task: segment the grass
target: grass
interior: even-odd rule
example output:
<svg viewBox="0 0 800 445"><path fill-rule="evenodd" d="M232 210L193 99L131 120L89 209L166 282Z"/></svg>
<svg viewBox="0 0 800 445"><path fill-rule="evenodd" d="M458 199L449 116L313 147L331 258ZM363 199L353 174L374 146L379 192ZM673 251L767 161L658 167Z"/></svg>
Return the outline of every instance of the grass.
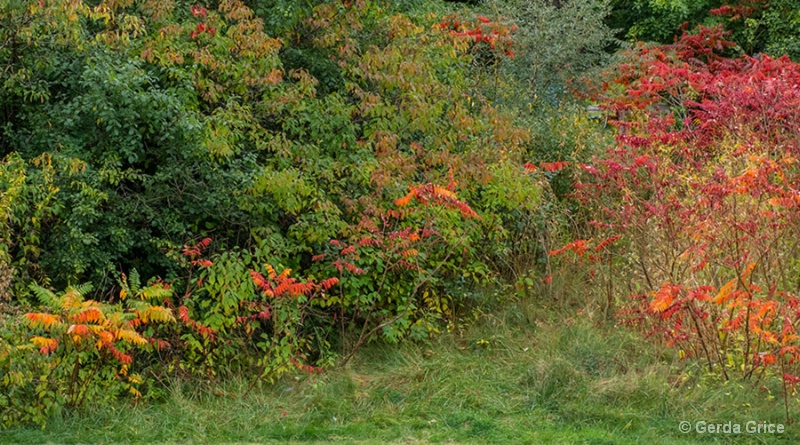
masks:
<svg viewBox="0 0 800 445"><path fill-rule="evenodd" d="M416 444L439 443L478 444L625 444L746 443L797 443L800 439L800 426L789 425L783 435L682 434L677 428L680 421L742 422L755 419L784 424L782 401L752 387L714 382L694 368L676 362L672 354L661 354L631 331L599 325L589 313L561 318L536 307L512 307L502 316L485 316L466 334L444 336L428 344L393 346L376 344L363 350L349 367L319 375L286 378L279 383L247 392L248 381L229 381L206 390L185 382L172 382L165 400L141 405L94 408L53 420L44 430L25 428L0 432L0 443L265 443Z"/></svg>

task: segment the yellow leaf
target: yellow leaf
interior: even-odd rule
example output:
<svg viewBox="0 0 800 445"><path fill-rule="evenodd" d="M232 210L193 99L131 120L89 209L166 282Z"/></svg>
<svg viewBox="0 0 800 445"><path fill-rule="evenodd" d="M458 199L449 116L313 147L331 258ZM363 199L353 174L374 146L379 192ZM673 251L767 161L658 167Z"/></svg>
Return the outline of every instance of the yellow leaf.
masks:
<svg viewBox="0 0 800 445"><path fill-rule="evenodd" d="M116 332L115 337L119 340L121 340L138 345L146 345L147 341L136 332L131 330L120 330Z"/></svg>

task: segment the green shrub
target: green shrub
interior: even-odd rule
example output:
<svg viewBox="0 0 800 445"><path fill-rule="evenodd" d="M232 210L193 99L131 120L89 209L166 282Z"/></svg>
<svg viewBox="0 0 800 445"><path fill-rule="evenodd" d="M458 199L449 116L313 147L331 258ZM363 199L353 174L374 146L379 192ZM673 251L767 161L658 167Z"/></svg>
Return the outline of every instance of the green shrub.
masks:
<svg viewBox="0 0 800 445"><path fill-rule="evenodd" d="M145 367L154 375L226 376L237 373L273 379L296 368L315 373L318 367L348 360L363 343L378 338L393 342L430 337L485 303L482 291L505 279L528 275L549 217L548 184L543 173L530 173L521 167L529 158L530 133L515 123L517 116L493 105L483 94L486 78L474 74L489 49L476 50L455 31L438 26L443 17L419 12L405 14L370 2L318 2L295 7L285 1L252 9L239 0L191 4L181 1L124 0L112 2L50 1L39 3L12 1L0 6L0 58L10 76L0 86L2 160L0 170L0 297L21 305L45 298L33 312L57 318L9 326L4 345L9 392L20 395L1 403L28 403L33 411L15 407L6 422L43 421L60 406L79 407L85 399L106 400L136 388L134 374ZM75 343L68 320L79 308L93 308L110 322L92 336L113 328L116 343ZM156 309L171 323L123 327ZM155 353L148 339L168 342L172 348ZM147 349L123 372L134 346ZM143 287L135 270L155 279ZM146 294L152 286L163 290L151 300ZM61 296L43 289L67 289ZM74 286L94 282L95 290ZM495 47L490 53L512 57ZM506 33L505 23L491 26Z"/></svg>

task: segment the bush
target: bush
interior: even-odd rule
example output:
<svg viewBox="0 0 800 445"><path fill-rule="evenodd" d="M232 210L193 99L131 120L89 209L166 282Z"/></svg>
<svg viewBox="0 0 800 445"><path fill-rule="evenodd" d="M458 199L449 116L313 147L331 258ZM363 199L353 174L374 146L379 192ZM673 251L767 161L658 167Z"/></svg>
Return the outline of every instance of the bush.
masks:
<svg viewBox="0 0 800 445"><path fill-rule="evenodd" d="M529 110L532 105L538 109L541 105L558 106L561 101L571 101L565 86L571 79L591 69L604 64L608 58L607 48L615 42L612 30L605 25L604 20L611 11L610 2L605 0L572 0L555 2L547 0L496 0L486 9L497 11L515 25L514 44L515 57L500 66L503 75L509 78L510 90L505 96L495 96L498 103L513 105L524 111Z"/></svg>
<svg viewBox="0 0 800 445"><path fill-rule="evenodd" d="M275 32L299 33L296 37L266 35L265 22L239 1L230 0L213 10L200 5L190 8L177 3L118 2L95 7L63 1L8 5L9 35L19 50L3 54L10 68L31 81L5 86L1 97L9 119L2 136L7 143L3 189L12 203L1 221L6 250L0 253L14 276L10 285L18 299L25 298L31 280L61 289L75 282L94 281L98 294L114 295L120 271L135 268L144 275L175 279L182 271L162 253L213 234L216 252L260 252L261 256L299 271L311 267L310 258L332 239L348 238L371 205L386 209L412 186L447 182L452 172L460 196L482 214L481 197L498 165L521 165L527 133L473 90L467 67L473 58L462 37L434 25L435 17L411 19L373 5L322 4L293 11L297 25L291 31L274 27ZM484 262L478 249L465 261ZM486 225L468 236L497 229ZM64 27L48 28L63 18ZM278 12L268 8L258 10L266 15ZM486 215L487 224L501 221Z"/></svg>
<svg viewBox="0 0 800 445"><path fill-rule="evenodd" d="M800 48L797 43L798 31L796 26L800 18L800 8L793 0L763 1L737 0L671 0L667 1L643 0L615 0L611 2L612 10L606 21L611 28L618 30L619 37L632 41L646 41L666 44L670 44L680 36L681 32L699 25L708 26L722 26L733 33L729 38L736 43L741 50L751 55L766 53L773 57L787 55L796 61L800 55Z"/></svg>
<svg viewBox="0 0 800 445"><path fill-rule="evenodd" d="M16 408L6 422L43 421L59 406L79 407L86 399L103 400L150 385L152 376L186 375L211 378L239 373L270 380L297 369L318 373L319 367L347 361L362 344L373 339L428 338L483 303L478 292L510 274L502 261L531 251L514 237L545 220L541 211L547 186L540 173L522 169L530 134L484 97L470 69L486 52L510 58L510 28L476 18L473 25L506 33L502 44L492 38L475 41L460 27L441 26L441 18L427 14L405 15L368 2L321 2L296 8L282 2L252 10L241 0L188 4L179 1L55 2L13 2L2 5L0 58L11 77L0 86L0 105L7 122L0 130L2 140L0 238L0 296L20 305L42 297L27 323L12 325L6 343L9 391L19 396L2 403L28 403L42 415ZM140 286L138 274L153 278L144 289L162 289L151 297ZM72 320L90 308L97 318ZM529 264L510 266L519 276ZM73 285L94 282L94 290ZM45 289L67 289L60 296Z"/></svg>
<svg viewBox="0 0 800 445"><path fill-rule="evenodd" d="M133 350L152 351L168 347L167 343L150 336L153 323L168 323L176 321L169 309L150 302L163 299L169 295L169 291L159 284L139 289L135 273L132 277L132 293L122 292L119 297L125 303L109 304L84 299L84 294L91 290L91 285L70 288L58 295L40 287L32 288L42 304L39 310L26 313L18 321L7 320L0 337L0 369L2 392L0 399L3 427L19 422L33 422L43 424L64 407L79 408L91 399L94 403L111 400L126 393L141 398L140 385L146 383L140 373L134 372Z"/></svg>
<svg viewBox="0 0 800 445"><path fill-rule="evenodd" d="M798 303L795 266L797 218L796 160L800 130L797 126L798 97L793 86L800 78L800 66L786 58L725 58L724 49L734 46L719 28L700 28L697 34L686 34L676 45L655 47L641 45L628 53L631 62L619 65L602 87L601 99L617 117L617 147L582 167L576 194L593 211L591 225L597 229L594 240L578 240L553 253L567 253L594 262L608 261L607 280L628 281L632 300L621 313L622 321L641 327L647 335L679 349L680 357L694 357L705 362L709 371L727 379L740 378L758 383L768 378L782 379L786 399L793 393L793 385L798 381L796 324ZM612 240L624 246L605 255L597 254L608 249ZM614 292L609 292L609 304L614 303Z"/></svg>

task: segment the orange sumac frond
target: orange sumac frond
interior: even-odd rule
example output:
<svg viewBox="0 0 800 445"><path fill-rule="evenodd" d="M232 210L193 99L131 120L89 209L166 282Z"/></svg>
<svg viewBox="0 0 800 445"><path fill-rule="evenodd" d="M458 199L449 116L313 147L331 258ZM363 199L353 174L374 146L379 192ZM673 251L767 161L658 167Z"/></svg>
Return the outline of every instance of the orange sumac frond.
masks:
<svg viewBox="0 0 800 445"><path fill-rule="evenodd" d="M596 251L600 251L607 247L612 245L622 237L619 235L615 235L601 241L595 248L594 250Z"/></svg>
<svg viewBox="0 0 800 445"><path fill-rule="evenodd" d="M274 295L275 297L279 297L283 295L289 288L291 286L294 284L295 280L291 278L287 278L289 279L284 279L279 281L277 287L275 288Z"/></svg>
<svg viewBox="0 0 800 445"><path fill-rule="evenodd" d="M57 339L51 338L47 338L39 336L36 336L31 339L31 341L34 345L40 348L39 351L42 354L49 354L53 352L57 349L58 345Z"/></svg>
<svg viewBox="0 0 800 445"><path fill-rule="evenodd" d="M184 306L180 306L178 310L179 316L179 320L185 323L189 322L189 320L188 307Z"/></svg>
<svg viewBox="0 0 800 445"><path fill-rule="evenodd" d="M417 249L408 249L402 252L399 254L405 258L416 256L420 253Z"/></svg>
<svg viewBox="0 0 800 445"><path fill-rule="evenodd" d="M270 282L262 275L256 271L250 271L251 276L253 280L257 287L269 295L273 295L273 288Z"/></svg>
<svg viewBox="0 0 800 445"><path fill-rule="evenodd" d="M104 316L100 309L96 307L89 307L69 317L71 321L78 323L98 323L106 318Z"/></svg>
<svg viewBox="0 0 800 445"><path fill-rule="evenodd" d="M61 321L60 317L55 315L44 313L25 313L25 318L29 320L31 328L35 328L42 327L46 329L57 323Z"/></svg>
<svg viewBox="0 0 800 445"><path fill-rule="evenodd" d="M456 194L447 188L432 184L425 184L415 187L411 185L409 194L395 201L395 204L399 207L403 207L409 205L412 199L415 199L424 205L430 203L459 210L462 215L467 218L475 218L480 219L480 216L464 202L458 200Z"/></svg>
<svg viewBox="0 0 800 445"><path fill-rule="evenodd" d="M540 166L543 169L549 172L557 172L567 167L568 167L569 163L564 161L558 161L560 162L546 163L541 163Z"/></svg>
<svg viewBox="0 0 800 445"><path fill-rule="evenodd" d="M314 290L315 286L313 282L307 283L297 283L290 286L288 290L289 295L296 297L302 295L308 295Z"/></svg>
<svg viewBox="0 0 800 445"><path fill-rule="evenodd" d="M178 310L178 319L188 326L193 330L198 333L204 336L212 338L216 336L216 331L199 323L195 321L190 318L189 313L188 307L184 306L180 306Z"/></svg>
<svg viewBox="0 0 800 445"><path fill-rule="evenodd" d="M339 280L338 278L334 277L333 277L322 281L320 285L321 289L323 290L327 290L334 286L334 285L338 284Z"/></svg>
<svg viewBox="0 0 800 445"><path fill-rule="evenodd" d="M569 251L573 251L576 255L581 256L585 254L587 250L588 240L577 240L567 244L559 249L551 250L547 255L553 256L557 256Z"/></svg>
<svg viewBox="0 0 800 445"><path fill-rule="evenodd" d="M201 259L197 260L194 260L190 263L193 265L197 265L204 268L209 268L213 266L213 262L207 259Z"/></svg>
<svg viewBox="0 0 800 445"><path fill-rule="evenodd" d="M76 325L72 325L68 328L67 333L83 337L89 335L90 331L88 327L84 324L78 324Z"/></svg>
<svg viewBox="0 0 800 445"><path fill-rule="evenodd" d="M412 191L406 195L394 201L396 206L400 207L403 207L408 205L415 196L415 193Z"/></svg>
<svg viewBox="0 0 800 445"><path fill-rule="evenodd" d="M680 286L674 285L670 283L664 283L658 291L654 295L654 299L650 305L651 310L657 313L662 313L672 306L675 300L678 296L681 289Z"/></svg>
<svg viewBox="0 0 800 445"><path fill-rule="evenodd" d="M738 282L738 278L734 278L729 281L724 285L720 289L716 297L714 297L713 302L717 304L722 304L728 300L732 293L735 289Z"/></svg>
<svg viewBox="0 0 800 445"><path fill-rule="evenodd" d="M123 364L131 364L133 361L132 357L120 351L110 342L104 341L102 343L102 347L109 351L110 354L118 361Z"/></svg>
<svg viewBox="0 0 800 445"><path fill-rule="evenodd" d="M190 258L194 258L201 255L202 251L206 249L211 243L211 238L206 238L194 245L185 245L182 250L183 255Z"/></svg>

